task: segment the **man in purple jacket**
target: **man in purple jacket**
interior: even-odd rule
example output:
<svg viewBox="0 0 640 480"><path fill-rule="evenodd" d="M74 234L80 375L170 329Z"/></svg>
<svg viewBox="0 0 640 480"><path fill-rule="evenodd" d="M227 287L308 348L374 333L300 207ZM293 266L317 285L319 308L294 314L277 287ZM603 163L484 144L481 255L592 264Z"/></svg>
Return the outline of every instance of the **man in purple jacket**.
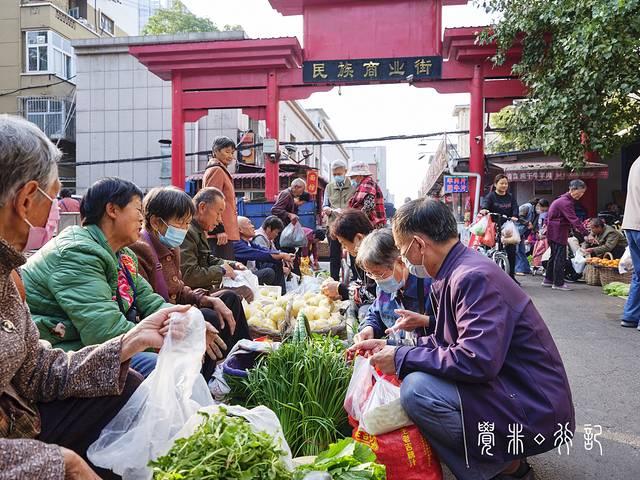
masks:
<svg viewBox="0 0 640 480"><path fill-rule="evenodd" d="M370 362L387 374L396 373L401 380L401 402L407 413L456 477L465 480L514 479L534 480L534 474L525 457L546 452L567 442L575 432L575 417L570 387L559 352L543 320L528 295L489 259L459 243L455 219L447 205L428 199L419 199L403 205L396 214L393 225L395 241L413 275L432 278L431 298L436 318L434 334L421 338L416 347L388 347L384 340L367 340L352 347L372 354Z"/></svg>
<svg viewBox="0 0 640 480"><path fill-rule="evenodd" d="M569 231L571 227L585 236L589 233L577 216L575 210L576 202L586 193L586 185L582 180L576 179L570 182L569 191L561 196L552 203L549 209L546 221L547 229L547 237L551 250L551 256L547 266L545 279L542 283L542 287L550 287L556 290L567 291L572 290L565 283L565 268L567 257L567 250Z"/></svg>

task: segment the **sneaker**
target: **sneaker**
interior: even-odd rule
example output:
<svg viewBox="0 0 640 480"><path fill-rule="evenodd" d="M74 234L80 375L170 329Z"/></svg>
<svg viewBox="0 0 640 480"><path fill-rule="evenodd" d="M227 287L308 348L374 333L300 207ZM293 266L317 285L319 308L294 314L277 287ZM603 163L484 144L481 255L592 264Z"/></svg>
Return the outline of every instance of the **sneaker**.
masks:
<svg viewBox="0 0 640 480"><path fill-rule="evenodd" d="M527 275L527 273L521 272L516 272L515 275L518 276L523 276Z"/></svg>
<svg viewBox="0 0 640 480"><path fill-rule="evenodd" d="M621 326L627 328L640 328L639 324L636 322L632 322L624 320L621 320Z"/></svg>
<svg viewBox="0 0 640 480"><path fill-rule="evenodd" d="M553 285L552 288L553 290L568 291L572 291L573 289L569 287L565 284L561 285L563 286L557 286Z"/></svg>
<svg viewBox="0 0 640 480"><path fill-rule="evenodd" d="M541 284L542 287L551 287L553 286L553 282L550 282L546 280L543 280L543 282Z"/></svg>

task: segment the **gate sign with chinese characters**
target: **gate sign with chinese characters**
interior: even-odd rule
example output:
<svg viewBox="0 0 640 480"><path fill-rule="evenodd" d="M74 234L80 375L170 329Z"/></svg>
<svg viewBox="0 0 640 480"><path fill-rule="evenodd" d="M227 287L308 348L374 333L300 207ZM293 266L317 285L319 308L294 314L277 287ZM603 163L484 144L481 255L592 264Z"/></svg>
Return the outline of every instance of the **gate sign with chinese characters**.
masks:
<svg viewBox="0 0 640 480"><path fill-rule="evenodd" d="M444 176L444 194L457 193L467 193L469 190L469 178L465 176Z"/></svg>
<svg viewBox="0 0 640 480"><path fill-rule="evenodd" d="M388 82L398 82L407 81L407 77L412 76L413 80L437 79L441 77L442 67L442 57L432 56L419 57L346 60L306 61L303 66L303 82L308 83L326 83L373 82L377 81Z"/></svg>

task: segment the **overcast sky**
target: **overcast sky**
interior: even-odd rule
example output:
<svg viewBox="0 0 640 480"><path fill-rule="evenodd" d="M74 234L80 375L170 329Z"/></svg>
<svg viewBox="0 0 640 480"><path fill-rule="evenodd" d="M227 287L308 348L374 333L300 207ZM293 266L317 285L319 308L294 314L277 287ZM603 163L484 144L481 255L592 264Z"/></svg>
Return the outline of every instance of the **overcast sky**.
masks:
<svg viewBox="0 0 640 480"><path fill-rule="evenodd" d="M332 126L340 138L353 138L374 137L403 134L418 134L456 129L452 114L455 104L469 104L469 96L465 94L441 95L431 89L415 88L406 84L345 87L339 92L337 87L330 92L314 94L309 99L302 102L306 107L322 107L330 117ZM227 24L240 24L251 38L297 36L302 44L302 16L284 17L272 8L268 0L182 0L195 14L208 17L221 27ZM387 142L388 187L395 196L397 206L408 196L415 198L417 190L426 170L426 160L418 160L418 151L424 151L426 147L419 147L416 140ZM489 17L481 10L468 6L445 7L443 21L444 27L463 26L479 26L490 23ZM433 151L438 144L431 142Z"/></svg>

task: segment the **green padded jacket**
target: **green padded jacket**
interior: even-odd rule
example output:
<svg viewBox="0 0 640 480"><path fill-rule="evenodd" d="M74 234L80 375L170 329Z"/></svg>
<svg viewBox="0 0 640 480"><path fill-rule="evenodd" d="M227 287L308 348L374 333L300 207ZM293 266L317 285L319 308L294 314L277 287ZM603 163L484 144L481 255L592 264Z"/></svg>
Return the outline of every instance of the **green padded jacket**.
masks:
<svg viewBox="0 0 640 480"><path fill-rule="evenodd" d="M96 224L85 227L73 226L66 228L31 257L22 269L28 304L33 318L40 332L40 338L63 350L78 350L84 346L102 343L130 331L135 324L127 320L116 299L118 283L124 309L128 310L132 301L133 293L123 275L119 275L118 257L112 251L101 229ZM122 263L127 266L136 289L136 304L139 318L144 318L162 308L171 306L161 296L154 293L150 285L138 272L137 256L129 249L125 248L119 252Z"/></svg>

